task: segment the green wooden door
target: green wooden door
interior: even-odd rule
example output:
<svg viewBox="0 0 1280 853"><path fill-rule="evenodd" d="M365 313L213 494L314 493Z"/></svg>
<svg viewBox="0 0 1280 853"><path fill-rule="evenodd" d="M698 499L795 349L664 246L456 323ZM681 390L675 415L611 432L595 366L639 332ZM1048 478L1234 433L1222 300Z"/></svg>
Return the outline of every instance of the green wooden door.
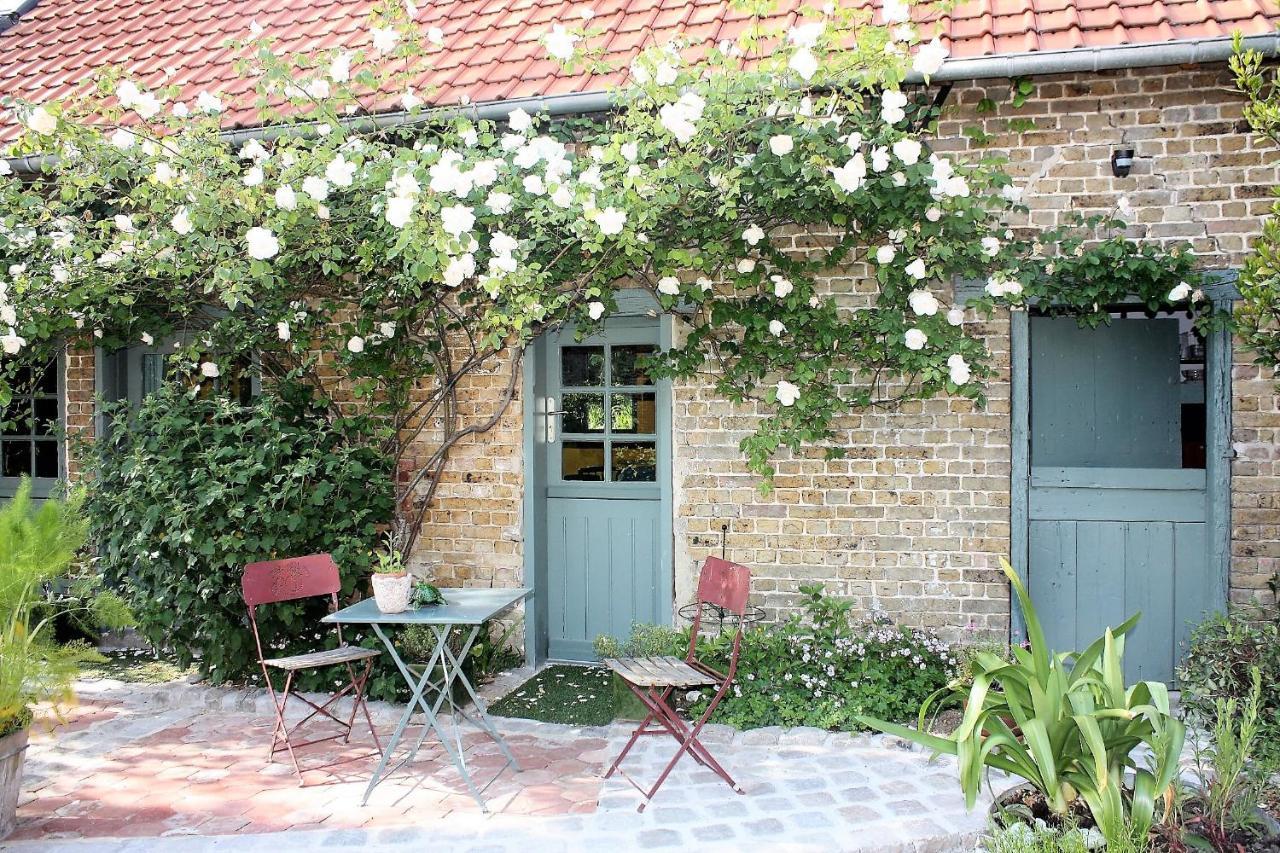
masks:
<svg viewBox="0 0 1280 853"><path fill-rule="evenodd" d="M1126 644L1126 676L1172 681L1181 645L1197 621L1222 605L1206 532L1206 428L1204 348L1185 319L1121 315L1098 329L1081 328L1074 318L1032 317L1030 325L1030 482L1028 506L1028 579L1031 593L1051 645L1058 650L1079 649L1137 610L1143 619Z"/></svg>
<svg viewBox="0 0 1280 853"><path fill-rule="evenodd" d="M655 318L621 318L610 320L605 334L576 342L572 328L550 335L543 348L544 431L542 536L547 653L552 659L593 660L592 642L600 633L626 637L633 622L670 624L670 567L666 564L668 525L664 520L664 487L669 488L669 387L647 375L639 360L659 347L659 324Z"/></svg>

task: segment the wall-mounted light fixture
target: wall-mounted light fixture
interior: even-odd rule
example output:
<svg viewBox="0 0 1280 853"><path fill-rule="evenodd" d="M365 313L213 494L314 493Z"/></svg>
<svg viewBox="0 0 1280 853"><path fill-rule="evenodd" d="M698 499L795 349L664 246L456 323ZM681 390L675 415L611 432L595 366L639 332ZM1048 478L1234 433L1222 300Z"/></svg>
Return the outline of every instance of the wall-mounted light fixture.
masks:
<svg viewBox="0 0 1280 853"><path fill-rule="evenodd" d="M1119 178L1127 177L1131 170L1134 160L1134 149L1128 148L1126 149L1118 149L1114 151L1111 157L1111 163L1113 175Z"/></svg>

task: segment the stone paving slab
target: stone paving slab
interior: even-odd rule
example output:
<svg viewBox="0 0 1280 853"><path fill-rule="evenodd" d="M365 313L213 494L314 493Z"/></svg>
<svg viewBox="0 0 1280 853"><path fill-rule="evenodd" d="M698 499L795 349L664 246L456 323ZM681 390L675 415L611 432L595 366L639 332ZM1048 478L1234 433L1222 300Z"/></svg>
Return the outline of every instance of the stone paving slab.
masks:
<svg viewBox="0 0 1280 853"><path fill-rule="evenodd" d="M358 802L372 769L367 730L345 747L339 742L309 748L304 767L344 759L343 765L308 771L306 787L298 787L287 759L266 763L272 719L262 696L188 685L177 690L100 682L82 686L81 702L52 733L35 735L28 759L17 832L0 849L23 853L39 851L280 851L328 849L501 851L660 850L736 850L765 845L769 850L938 853L971 848L983 828L986 801L966 813L950 759L935 760L893 737L828 733L817 729L762 729L742 733L712 726L706 741L747 792L738 796L715 775L689 760L682 761L644 814L635 812L641 796L620 777L604 780L603 772L630 735L627 725L586 728L495 718L525 770L498 778L488 792L493 815L481 813L438 748L423 750L417 762L378 787L366 808ZM649 737L639 743L623 766L640 781L653 780L675 748L666 738ZM487 738L466 734L466 756L480 776L502 762ZM397 708L375 704L375 720L384 739L394 724Z"/></svg>

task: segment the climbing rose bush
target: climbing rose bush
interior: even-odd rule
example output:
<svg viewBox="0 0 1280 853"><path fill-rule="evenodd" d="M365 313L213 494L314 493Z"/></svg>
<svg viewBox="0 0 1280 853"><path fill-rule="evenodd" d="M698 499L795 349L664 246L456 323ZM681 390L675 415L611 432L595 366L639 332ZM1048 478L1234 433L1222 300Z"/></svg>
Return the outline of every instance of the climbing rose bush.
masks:
<svg viewBox="0 0 1280 853"><path fill-rule="evenodd" d="M212 90L184 102L177 87L103 68L94 93L66 103L8 103L27 128L13 153L47 155L39 177L0 176L0 342L8 355L43 360L68 344L118 347L178 339L169 362L195 384L218 380L234 360L250 354L268 382L303 383L339 418L356 411L382 425L375 442L394 463L399 544L409 549L455 442L491 427L514 395L524 346L546 329L573 322L586 331L610 317L619 283L641 286L688 323L688 335L653 370L667 377L704 378L729 400L753 403L760 416L742 446L752 469L768 477L779 449L832 443L835 417L943 392L980 401L989 359L964 310L948 300L955 278L987 280L992 302L1026 299L1042 272L1037 253L1004 225L1019 196L995 162L957 160L929 150L935 114L926 93L906 80L936 72L946 51L911 24L906 4L888 3L878 24L860 10L807 10L793 27L774 32L758 18L739 41L696 50L678 41L648 47L633 63L614 112L600 119L556 121L515 108L501 121L478 119L466 105L428 112L421 82L434 60L442 34L416 25L414 5L385 3L373 14L371 48L301 57L277 56L270 33L255 26L238 49L268 132L240 144L219 133L226 94ZM553 24L543 45L571 71L604 71L589 20ZM478 416L462 418L457 390L470 373L507 370L507 385ZM830 294L818 280L853 263L865 264L870 288L844 278ZM373 114L400 108L404 121L373 120Z"/></svg>

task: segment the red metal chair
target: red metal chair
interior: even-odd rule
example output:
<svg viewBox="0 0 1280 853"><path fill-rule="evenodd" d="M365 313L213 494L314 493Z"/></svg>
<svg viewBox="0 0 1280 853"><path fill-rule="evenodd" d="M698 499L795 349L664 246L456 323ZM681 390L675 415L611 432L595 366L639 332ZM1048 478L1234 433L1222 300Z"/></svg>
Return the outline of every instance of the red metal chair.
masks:
<svg viewBox="0 0 1280 853"><path fill-rule="evenodd" d="M745 793L697 737L733 683L738 663L743 629L743 617L750 589L750 572L748 568L716 557L707 557L699 581L696 608L688 651L684 659L672 656L603 660L605 665L619 675L644 705L648 713L606 774L607 778L618 772L645 797L638 809L642 813L686 751L695 761L717 773L737 794ZM696 645L703 613L709 605L737 617L737 628L727 672L722 673L698 660ZM669 734L680 746L648 791L620 769L620 765L641 735ZM669 701L673 690L714 686L716 691L707 708L698 720L688 723L679 716Z"/></svg>
<svg viewBox="0 0 1280 853"><path fill-rule="evenodd" d="M257 562L246 565L242 579L242 591L266 685L275 707L276 719L269 760L284 748L288 750L301 786L302 775L294 749L339 738L349 742L356 714L362 709L379 754L382 749L368 710L364 692L374 659L381 653L377 650L345 645L340 624L337 628L338 648L279 658L265 659L256 619L256 608L261 605L329 595L333 611L337 609L337 594L341 587L338 566L330 554L314 554L303 557ZM343 665L347 668L349 682L320 706L300 694L291 693L296 672L322 667ZM299 743L292 742L292 736L319 713L343 727L344 732ZM285 710L291 695L314 710L290 729L285 721ZM350 718L344 721L329 711L330 706L348 694L355 695ZM286 673L282 696L278 698L271 679L271 669ZM354 664L364 660L363 671L357 676Z"/></svg>

